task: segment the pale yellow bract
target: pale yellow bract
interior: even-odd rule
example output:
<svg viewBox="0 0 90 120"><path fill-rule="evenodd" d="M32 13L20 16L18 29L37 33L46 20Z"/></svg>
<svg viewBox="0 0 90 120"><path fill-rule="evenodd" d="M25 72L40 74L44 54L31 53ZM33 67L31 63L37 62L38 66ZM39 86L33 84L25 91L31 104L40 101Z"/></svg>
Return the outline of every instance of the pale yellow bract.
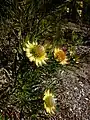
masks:
<svg viewBox="0 0 90 120"><path fill-rule="evenodd" d="M54 113L55 109L55 99L53 94L49 92L51 91L48 90L46 91L45 91L43 99L44 101L44 107L46 110L46 112L52 114L50 113Z"/></svg>
<svg viewBox="0 0 90 120"><path fill-rule="evenodd" d="M46 62L45 61L49 58L46 57L47 55L45 51L45 49L42 45L38 45L38 43L36 42L30 43L29 41L25 44L25 48L24 46L23 50L26 51L26 55L32 63L33 60L38 67L41 66L43 65L41 64L46 64Z"/></svg>
<svg viewBox="0 0 90 120"><path fill-rule="evenodd" d="M54 50L54 57L60 64L65 65L63 64L68 64L67 59L68 61L66 54L62 49L56 48Z"/></svg>

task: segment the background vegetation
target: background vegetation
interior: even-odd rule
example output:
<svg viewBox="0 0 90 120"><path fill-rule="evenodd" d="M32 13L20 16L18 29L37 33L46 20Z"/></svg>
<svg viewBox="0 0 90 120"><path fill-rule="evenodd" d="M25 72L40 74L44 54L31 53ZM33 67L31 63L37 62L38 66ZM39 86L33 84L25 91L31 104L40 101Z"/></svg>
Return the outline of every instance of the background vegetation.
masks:
<svg viewBox="0 0 90 120"><path fill-rule="evenodd" d="M88 105L90 101L85 102L85 108L83 108L83 100L81 97L80 109L81 107L81 113L79 113L78 96L82 95L82 92L79 92L83 89L86 94L83 98L89 99L90 92L88 93L89 88L90 90L90 80L89 69L88 64L90 64L90 25L89 27L90 19L90 1L88 0L83 1L83 6L81 5L79 0L7 0L0 0L0 33L1 31L0 38L0 102L1 120L5 118L6 119L12 119L14 118L18 120L22 118L26 120L44 120L48 119L65 120L80 119L85 120L90 119L90 111L89 113L90 108ZM43 44L47 43L53 47L58 46L62 47L63 49L67 51L70 63L69 65L62 66L57 63L53 58L51 54L52 51L49 51L49 56L50 60L46 63L48 64L38 68L34 64L29 61L22 49L22 43L26 40L28 35L30 42L37 40L39 43ZM56 107L57 113L53 116L48 115L45 111L43 104L43 100L42 100L44 92L47 88L51 89L55 95L57 99L57 109ZM74 96L75 92L74 88L76 87L76 85L78 89L76 92L76 96ZM74 109L73 105L75 102L75 98L77 104L74 105L78 106ZM70 51L74 52L70 55ZM78 85L83 85L82 88ZM88 81L86 84L84 80Z"/></svg>

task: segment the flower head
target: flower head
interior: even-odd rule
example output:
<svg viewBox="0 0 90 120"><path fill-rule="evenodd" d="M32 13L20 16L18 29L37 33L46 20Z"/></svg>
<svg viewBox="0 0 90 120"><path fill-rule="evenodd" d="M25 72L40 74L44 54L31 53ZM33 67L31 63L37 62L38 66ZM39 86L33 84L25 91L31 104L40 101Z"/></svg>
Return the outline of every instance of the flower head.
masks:
<svg viewBox="0 0 90 120"><path fill-rule="evenodd" d="M36 42L30 43L29 41L25 44L26 48L22 48L24 49L25 52L26 50L26 55L32 63L33 60L37 66L42 66L42 64L46 64L45 60L47 60L47 56L46 58L47 55L45 51L45 49L42 45L38 45L38 43Z"/></svg>
<svg viewBox="0 0 90 120"><path fill-rule="evenodd" d="M44 108L46 109L47 113L54 113L55 107L55 99L53 94L49 92L51 91L48 90L46 91L45 91L43 99L44 101Z"/></svg>
<svg viewBox="0 0 90 120"><path fill-rule="evenodd" d="M54 56L58 62L61 62L59 63L63 65L68 63L67 60L68 60L66 54L62 49L56 48L54 50Z"/></svg>

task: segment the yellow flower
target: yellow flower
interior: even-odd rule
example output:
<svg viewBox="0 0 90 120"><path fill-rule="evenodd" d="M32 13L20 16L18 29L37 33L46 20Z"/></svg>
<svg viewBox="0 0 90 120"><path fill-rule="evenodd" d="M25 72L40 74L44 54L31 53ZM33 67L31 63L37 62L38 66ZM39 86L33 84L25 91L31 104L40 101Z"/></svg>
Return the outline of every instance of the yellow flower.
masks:
<svg viewBox="0 0 90 120"><path fill-rule="evenodd" d="M33 60L37 66L42 66L42 64L46 64L46 62L45 61L49 58L46 57L47 55L45 51L45 49L42 45L38 45L38 43L36 42L30 43L29 41L24 45L27 47L22 49L25 51L26 51L26 55L32 63Z"/></svg>
<svg viewBox="0 0 90 120"><path fill-rule="evenodd" d="M68 64L67 59L68 61L66 54L62 49L56 48L54 50L54 56L59 63L60 61L60 64L65 65L63 64Z"/></svg>
<svg viewBox="0 0 90 120"><path fill-rule="evenodd" d="M82 10L80 10L78 9L77 11L80 17L82 16Z"/></svg>
<svg viewBox="0 0 90 120"><path fill-rule="evenodd" d="M78 5L82 8L83 8L83 1L77 1Z"/></svg>
<svg viewBox="0 0 90 120"><path fill-rule="evenodd" d="M46 110L46 112L52 114L50 113L54 113L55 107L55 99L53 94L49 92L51 91L48 90L46 91L45 91L43 99L44 101L44 107Z"/></svg>

